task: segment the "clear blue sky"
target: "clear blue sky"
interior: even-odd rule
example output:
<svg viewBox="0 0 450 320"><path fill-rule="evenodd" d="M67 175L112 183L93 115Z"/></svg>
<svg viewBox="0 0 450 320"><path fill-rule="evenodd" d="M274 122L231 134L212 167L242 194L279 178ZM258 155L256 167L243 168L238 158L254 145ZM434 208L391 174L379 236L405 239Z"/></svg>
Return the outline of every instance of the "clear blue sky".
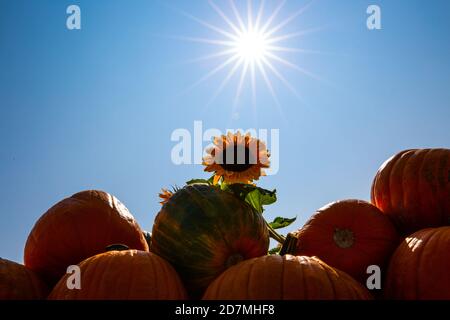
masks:
<svg viewBox="0 0 450 320"><path fill-rule="evenodd" d="M224 59L189 63L185 61L216 51L214 46L180 40L173 36L212 37L215 33L181 14L179 9L222 27L227 26L205 1L44 1L0 0L0 195L0 256L21 262L26 238L37 218L59 200L81 190L92 188L108 191L125 203L144 229L150 230L159 206L157 194L161 187L179 185L194 177L208 177L198 165L174 166L169 155L174 144L170 139L173 130L179 128L193 129L193 120L202 120L205 128L280 128L280 169L278 174L261 179L261 186L278 190L278 203L268 208L267 215L299 216L298 222L284 232L300 227L316 209L332 201L348 198L368 199L373 176L382 162L394 153L406 148L425 147L450 147L450 2L446 0L348 1L318 0L302 15L290 23L283 32L322 27L319 31L284 42L289 46L321 51L321 54L286 53L284 57L321 76L322 82L280 65L279 69L302 96L301 101L272 76L284 118L258 78L256 115L253 111L247 86L238 105L239 117L232 117L232 102L238 79L233 78L220 96L206 108L207 103L226 74L225 70L187 92L183 91ZM382 30L370 31L366 28L366 8L373 3L382 6ZM66 7L74 3L81 7L82 30L70 31L66 28ZM289 0L277 19L281 20L305 4L305 0ZM229 13L228 2L216 0L217 4ZM268 8L273 8L273 1L268 1Z"/></svg>

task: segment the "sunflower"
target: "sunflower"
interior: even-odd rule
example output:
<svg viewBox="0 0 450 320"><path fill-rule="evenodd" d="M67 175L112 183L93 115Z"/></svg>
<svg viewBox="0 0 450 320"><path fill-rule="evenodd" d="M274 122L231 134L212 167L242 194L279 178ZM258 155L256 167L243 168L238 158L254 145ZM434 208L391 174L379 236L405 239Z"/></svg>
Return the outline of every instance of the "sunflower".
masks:
<svg viewBox="0 0 450 320"><path fill-rule="evenodd" d="M242 135L239 131L235 134L230 132L220 137L215 137L213 141L214 146L206 150L207 154L203 159L204 171L209 172L214 172L214 184L217 184L222 177L223 182L230 184L235 183L240 183L251 184L253 180L258 180L260 176L265 175L263 168L269 168L269 159L270 155L264 143L257 139L250 136L250 134Z"/></svg>
<svg viewBox="0 0 450 320"><path fill-rule="evenodd" d="M163 201L160 201L160 204L163 205L168 202L171 197L173 196L173 192L172 192L167 189L163 188L159 194L159 198Z"/></svg>

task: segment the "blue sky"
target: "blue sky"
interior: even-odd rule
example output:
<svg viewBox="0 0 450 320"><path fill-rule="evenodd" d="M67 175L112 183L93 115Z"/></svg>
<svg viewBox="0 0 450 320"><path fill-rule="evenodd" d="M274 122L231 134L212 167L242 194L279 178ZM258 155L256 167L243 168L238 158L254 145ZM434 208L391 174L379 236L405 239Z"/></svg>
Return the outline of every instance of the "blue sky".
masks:
<svg viewBox="0 0 450 320"><path fill-rule="evenodd" d="M320 27L318 31L283 42L288 46L320 51L320 54L284 53L286 59L319 75L320 81L280 65L279 70L301 95L300 100L279 81L272 77L280 108L276 105L261 79L257 79L256 110L253 106L247 81L233 117L232 107L238 79L234 77L220 95L207 107L208 102L226 75L227 70L218 73L205 82L186 92L186 88L223 61L223 58L187 64L190 59L216 52L219 47L180 40L177 36L196 37L217 37L214 32L181 14L182 10L221 27L227 26L205 1L49 1L0 0L0 195L0 256L21 262L26 238L38 217L59 200L83 189L101 189L116 195L130 210L144 229L150 230L159 206L157 194L162 186L181 185L192 177L207 177L199 165L174 166L170 157L174 142L169 139L176 128L193 129L194 120L202 120L204 128L280 129L280 169L278 174L260 179L260 186L278 189L278 202L267 209L268 220L278 215L299 217L298 221L284 232L299 228L315 210L332 201L348 198L368 199L373 176L383 161L396 152L407 148L430 147L450 147L450 34L450 2L445 0L352 1L318 0L303 14L284 28L281 33ZM371 4L380 5L382 12L382 30L369 31L366 27L366 8ZM81 7L82 29L70 31L66 27L66 7L75 3ZM278 23L308 2L303 0L289 0L277 18ZM229 13L228 2L216 0L217 4ZM273 10L276 3L269 0L267 8Z"/></svg>

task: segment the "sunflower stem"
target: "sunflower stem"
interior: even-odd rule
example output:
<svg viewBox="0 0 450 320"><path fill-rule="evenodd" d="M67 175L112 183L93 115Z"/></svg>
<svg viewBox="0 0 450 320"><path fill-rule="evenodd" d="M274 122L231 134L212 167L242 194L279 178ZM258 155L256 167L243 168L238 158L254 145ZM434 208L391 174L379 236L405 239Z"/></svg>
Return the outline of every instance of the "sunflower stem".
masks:
<svg viewBox="0 0 450 320"><path fill-rule="evenodd" d="M265 222L269 232L269 236L273 239L275 240L282 245L283 245L284 241L285 241L285 237L284 237L276 232L268 222L264 219Z"/></svg>

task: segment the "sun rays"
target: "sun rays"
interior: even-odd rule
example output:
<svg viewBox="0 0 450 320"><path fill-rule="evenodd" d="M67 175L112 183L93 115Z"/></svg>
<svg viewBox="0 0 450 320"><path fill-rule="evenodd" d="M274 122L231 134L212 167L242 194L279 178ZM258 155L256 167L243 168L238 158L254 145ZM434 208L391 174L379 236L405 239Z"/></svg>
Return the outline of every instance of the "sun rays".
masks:
<svg viewBox="0 0 450 320"><path fill-rule="evenodd" d="M234 0L229 0L228 14L214 0L207 0L211 9L216 13L223 26L217 26L185 12L182 14L215 33L216 37L212 38L192 37L178 37L182 40L206 44L215 47L217 51L202 57L191 60L191 62L196 62L215 59L221 61L201 78L193 83L186 91L190 90L211 78L223 70L227 70L217 89L213 92L208 104L212 103L232 81L233 78L237 79L236 89L233 100L233 110L235 110L247 82L249 84L253 104L256 105L257 79L261 80L272 97L277 106L280 106L273 82L274 80L279 81L295 96L299 97L298 90L286 78L283 74L283 69L292 69L304 76L319 79L315 74L283 57L281 53L319 53L321 52L301 48L291 47L286 43L290 40L320 30L320 28L301 30L289 33L283 31L287 25L292 23L297 19L309 8L313 1L308 3L285 18L280 20L281 13L286 4L286 0L281 0L269 14L265 0L256 1L246 0L244 8L238 8Z"/></svg>

